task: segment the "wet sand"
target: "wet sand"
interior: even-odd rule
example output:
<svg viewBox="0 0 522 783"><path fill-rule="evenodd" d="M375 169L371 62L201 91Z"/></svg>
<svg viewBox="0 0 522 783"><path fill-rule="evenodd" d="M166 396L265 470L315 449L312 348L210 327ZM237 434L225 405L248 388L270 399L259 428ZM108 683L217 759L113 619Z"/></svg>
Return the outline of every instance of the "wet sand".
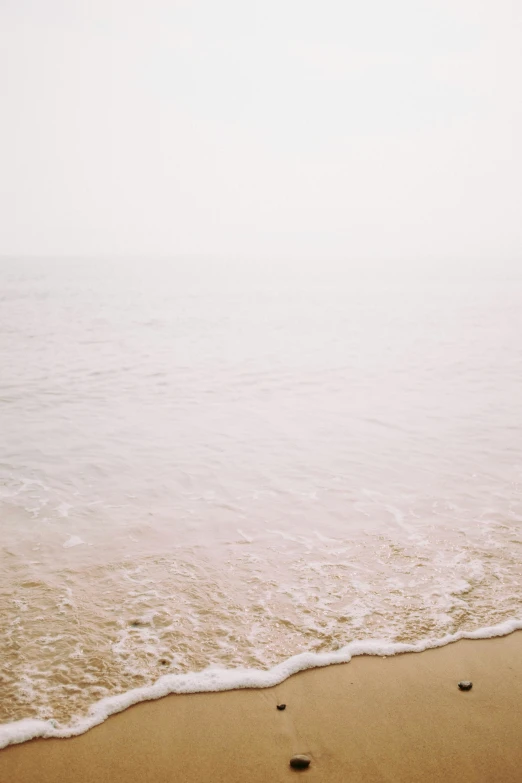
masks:
<svg viewBox="0 0 522 783"><path fill-rule="evenodd" d="M158 701L138 704L82 736L64 740L38 740L0 750L0 782L7 783L166 783L286 781L301 775L305 780L332 783L354 781L412 783L499 783L519 783L522 779L522 631L507 637L476 641L462 641L439 649L387 658L360 657L347 664L302 672L272 689L170 696ZM306 753L312 758L310 769L300 772L289 769L289 758L296 753ZM456 688L458 680L473 680L473 690L465 693ZM287 703L284 712L276 709L278 703Z"/></svg>

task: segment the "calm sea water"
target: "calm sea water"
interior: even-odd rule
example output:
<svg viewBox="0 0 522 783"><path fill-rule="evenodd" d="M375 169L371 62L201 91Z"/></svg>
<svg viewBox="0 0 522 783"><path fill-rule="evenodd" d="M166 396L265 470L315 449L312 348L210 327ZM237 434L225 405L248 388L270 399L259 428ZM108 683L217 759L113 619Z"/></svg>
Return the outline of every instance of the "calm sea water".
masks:
<svg viewBox="0 0 522 783"><path fill-rule="evenodd" d="M392 265L382 267L212 262L205 261L0 261L0 689L0 720L52 719L61 727L75 722L99 699L152 683L163 674L200 671L209 665L266 669L302 651L330 653L354 640L422 641L522 618L522 281L515 269Z"/></svg>

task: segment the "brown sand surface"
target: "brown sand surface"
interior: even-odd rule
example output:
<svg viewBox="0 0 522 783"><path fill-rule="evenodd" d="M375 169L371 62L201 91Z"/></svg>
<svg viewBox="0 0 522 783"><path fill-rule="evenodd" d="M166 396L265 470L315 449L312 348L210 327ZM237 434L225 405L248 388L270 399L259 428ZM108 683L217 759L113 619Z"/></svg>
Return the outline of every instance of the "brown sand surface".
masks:
<svg viewBox="0 0 522 783"><path fill-rule="evenodd" d="M435 650L386 658L360 657L347 664L302 672L272 689L172 696L134 706L78 738L37 740L0 751L0 782L5 783L190 783L210 781L217 783L271 783L299 779L329 783L381 782L416 783L522 783L522 631L509 636L491 640L463 641ZM289 758L296 753L308 753L312 760L309 770L298 772L288 768ZM465 694L457 689L458 680L472 679L474 688ZM286 711L277 711L277 703L287 703Z"/></svg>

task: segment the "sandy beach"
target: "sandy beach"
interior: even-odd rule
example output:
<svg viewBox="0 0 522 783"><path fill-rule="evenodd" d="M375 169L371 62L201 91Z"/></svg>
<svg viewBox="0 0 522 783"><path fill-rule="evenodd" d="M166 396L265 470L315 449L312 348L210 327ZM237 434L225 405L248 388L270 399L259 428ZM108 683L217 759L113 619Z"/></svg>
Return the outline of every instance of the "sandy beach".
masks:
<svg viewBox="0 0 522 783"><path fill-rule="evenodd" d="M522 779L522 631L492 640L462 641L435 650L386 658L362 657L345 664L303 672L270 689L172 696L134 706L81 736L70 739L37 740L0 751L0 783L148 783L220 781L286 781L301 775L307 780L334 783L338 781L396 782L517 783ZM308 770L297 772L288 767L292 754L308 754L312 761ZM473 690L462 693L457 686L459 680L472 680ZM283 712L276 708L281 702L287 705Z"/></svg>

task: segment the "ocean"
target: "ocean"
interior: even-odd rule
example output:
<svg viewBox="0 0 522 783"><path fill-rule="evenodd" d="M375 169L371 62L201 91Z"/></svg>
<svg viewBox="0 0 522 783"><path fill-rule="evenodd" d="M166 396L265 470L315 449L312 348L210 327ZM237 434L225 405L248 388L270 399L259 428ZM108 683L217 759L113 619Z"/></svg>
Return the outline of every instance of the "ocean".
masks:
<svg viewBox="0 0 522 783"><path fill-rule="evenodd" d="M385 655L445 644L457 638L504 634L522 627L522 275L517 266L490 264L273 262L190 259L2 259L0 267L0 746L34 737L76 735L136 701L175 692L268 686L303 668L340 662L362 653Z"/></svg>

